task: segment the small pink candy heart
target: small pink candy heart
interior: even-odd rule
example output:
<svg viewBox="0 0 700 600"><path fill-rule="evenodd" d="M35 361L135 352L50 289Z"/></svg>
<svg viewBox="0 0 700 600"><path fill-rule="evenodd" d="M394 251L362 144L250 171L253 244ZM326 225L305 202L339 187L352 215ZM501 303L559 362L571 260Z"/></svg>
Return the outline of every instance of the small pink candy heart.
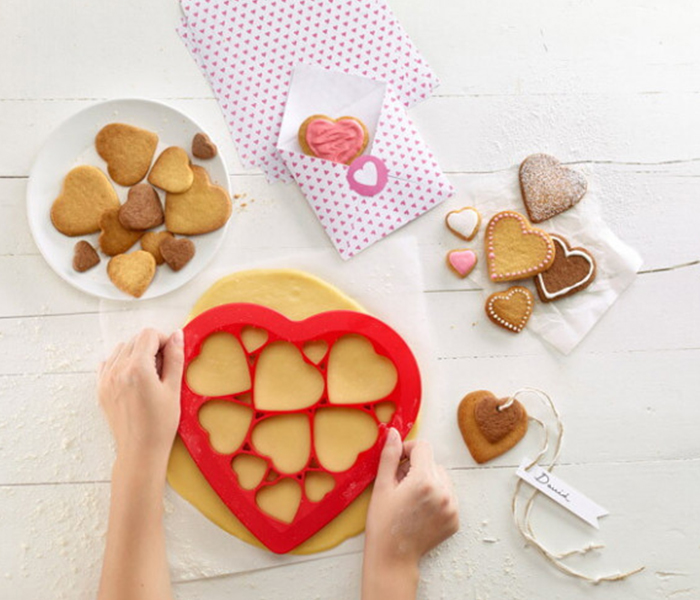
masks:
<svg viewBox="0 0 700 600"><path fill-rule="evenodd" d="M467 249L450 251L447 256L447 260L448 264L453 271L461 277L465 277L469 275L475 267L477 263L477 256L474 251Z"/></svg>

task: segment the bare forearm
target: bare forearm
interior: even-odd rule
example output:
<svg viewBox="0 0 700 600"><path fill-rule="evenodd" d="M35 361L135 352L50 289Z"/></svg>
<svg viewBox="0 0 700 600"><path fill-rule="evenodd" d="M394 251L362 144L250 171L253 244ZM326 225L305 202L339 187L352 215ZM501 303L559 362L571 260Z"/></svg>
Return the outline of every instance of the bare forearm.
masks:
<svg viewBox="0 0 700 600"><path fill-rule="evenodd" d="M379 555L370 549L366 549L364 557L362 584L362 600L415 600L416 596L419 578L419 569L416 561L391 562L384 555Z"/></svg>
<svg viewBox="0 0 700 600"><path fill-rule="evenodd" d="M163 494L165 483L165 461L151 462L134 457L130 459L117 459L113 472L109 521L106 547L98 600L171 600L172 594L165 545L163 522Z"/></svg>

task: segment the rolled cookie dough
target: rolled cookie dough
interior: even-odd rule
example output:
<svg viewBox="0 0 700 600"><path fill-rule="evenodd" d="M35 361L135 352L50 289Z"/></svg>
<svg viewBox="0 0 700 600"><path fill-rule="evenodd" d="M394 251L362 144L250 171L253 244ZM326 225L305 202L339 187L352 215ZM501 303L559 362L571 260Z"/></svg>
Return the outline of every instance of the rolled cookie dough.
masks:
<svg viewBox="0 0 700 600"><path fill-rule="evenodd" d="M213 307L230 302L248 302L263 305L278 311L293 320L301 320L318 313L333 310L351 310L365 312L359 304L336 288L313 276L299 271L281 269L277 270L252 270L235 273L220 280L207 290L196 303L189 317L191 319ZM176 491L219 527L242 540L259 547L264 547L241 523L230 511L210 486L192 459L178 435L172 450L168 467L168 481ZM348 538L360 533L364 528L371 491L371 485L330 523L290 553L297 554L310 554L332 548ZM240 466L253 487L257 484L255 471L260 467L252 462ZM321 498L328 481L317 481L306 485L314 485L316 494ZM212 422L218 421L213 414L208 416ZM269 512L274 513L278 508L271 508ZM215 405L211 410L218 410Z"/></svg>

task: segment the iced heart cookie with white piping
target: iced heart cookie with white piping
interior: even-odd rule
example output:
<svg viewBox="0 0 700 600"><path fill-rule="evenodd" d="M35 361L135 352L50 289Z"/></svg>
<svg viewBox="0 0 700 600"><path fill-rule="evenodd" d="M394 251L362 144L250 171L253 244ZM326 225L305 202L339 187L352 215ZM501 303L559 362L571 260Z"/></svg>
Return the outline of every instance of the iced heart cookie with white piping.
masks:
<svg viewBox="0 0 700 600"><path fill-rule="evenodd" d="M530 290L521 286L514 286L503 292L497 292L490 295L486 300L485 309L487 315L492 322L501 327L514 333L519 333L524 328L532 313L534 297Z"/></svg>
<svg viewBox="0 0 700 600"><path fill-rule="evenodd" d="M473 239L478 232L481 222L481 215L477 209L468 206L457 210L451 211L445 216L445 224L450 231L462 239L469 241Z"/></svg>
<svg viewBox="0 0 700 600"><path fill-rule="evenodd" d="M531 226L524 216L514 211L502 211L493 216L487 226L485 242L488 270L490 279L494 282L517 280L531 277L549 268L554 260L554 245L549 235L542 230Z"/></svg>
<svg viewBox="0 0 700 600"><path fill-rule="evenodd" d="M552 302L572 295L588 287L594 280L596 273L596 264L591 254L584 248L580 247L572 248L564 237L552 233L551 237L555 245L555 256L552 265L545 271L535 276L535 283L538 294L542 302Z"/></svg>

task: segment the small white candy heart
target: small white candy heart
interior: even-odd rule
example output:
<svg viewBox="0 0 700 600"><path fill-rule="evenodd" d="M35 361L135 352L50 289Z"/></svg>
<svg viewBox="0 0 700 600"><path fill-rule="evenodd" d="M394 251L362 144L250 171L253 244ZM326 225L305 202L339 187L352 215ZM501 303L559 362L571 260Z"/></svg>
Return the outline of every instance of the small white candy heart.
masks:
<svg viewBox="0 0 700 600"><path fill-rule="evenodd" d="M378 181L378 174L376 165L372 162L366 162L363 166L354 173L354 178L357 183L368 186L376 186Z"/></svg>
<svg viewBox="0 0 700 600"><path fill-rule="evenodd" d="M458 236L468 241L474 238L478 231L480 225L481 219L480 213L473 207L466 207L459 210L449 212L446 217L446 224L449 229Z"/></svg>

